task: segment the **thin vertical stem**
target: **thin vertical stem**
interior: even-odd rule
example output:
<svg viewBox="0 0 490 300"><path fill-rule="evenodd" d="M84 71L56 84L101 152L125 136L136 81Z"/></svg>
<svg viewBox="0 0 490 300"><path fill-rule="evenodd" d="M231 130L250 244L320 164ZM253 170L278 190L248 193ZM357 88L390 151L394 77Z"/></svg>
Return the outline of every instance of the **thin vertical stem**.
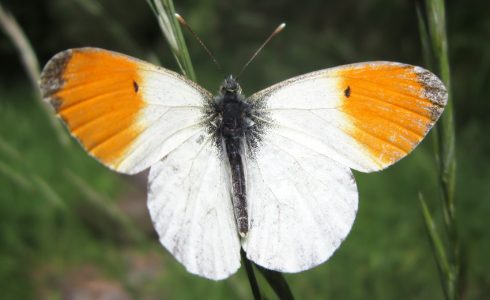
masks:
<svg viewBox="0 0 490 300"><path fill-rule="evenodd" d="M175 16L175 11L173 1L169 0L146 0L155 14L158 20L163 33L177 62L182 73L191 80L196 81L196 76L184 37L179 23Z"/></svg>
<svg viewBox="0 0 490 300"><path fill-rule="evenodd" d="M256 266L262 274L277 295L279 299L284 300L294 300L294 297L291 291L287 282L283 276L281 272L279 272L267 269L257 265Z"/></svg>
<svg viewBox="0 0 490 300"><path fill-rule="evenodd" d="M439 72L440 77L446 87L449 99L444 112L434 131L434 142L437 165L441 204L443 215L443 226L446 237L443 247L429 211L421 196L422 207L434 253L440 272L445 298L451 300L459 298L458 284L460 280L460 260L459 241L457 229L455 202L454 196L456 172L455 141L455 135L450 73L444 0L425 0L427 21L424 22L418 6L419 24L423 45L431 44L431 55L435 58L426 57L426 61L433 61ZM424 53L429 57L429 52L425 49Z"/></svg>
<svg viewBox="0 0 490 300"><path fill-rule="evenodd" d="M38 85L40 70L38 59L28 39L22 29L13 16L7 10L3 8L0 2L0 26L16 47L34 90L36 93L36 102L44 113L55 133L57 140L62 147L67 148L70 142L68 136L65 132L60 123L54 118L52 113L46 103L42 99Z"/></svg>
<svg viewBox="0 0 490 300"><path fill-rule="evenodd" d="M253 270L253 266L246 256L246 255L243 249L240 250L241 257L245 267L246 272L252 291L255 300L263 300L260 289Z"/></svg>

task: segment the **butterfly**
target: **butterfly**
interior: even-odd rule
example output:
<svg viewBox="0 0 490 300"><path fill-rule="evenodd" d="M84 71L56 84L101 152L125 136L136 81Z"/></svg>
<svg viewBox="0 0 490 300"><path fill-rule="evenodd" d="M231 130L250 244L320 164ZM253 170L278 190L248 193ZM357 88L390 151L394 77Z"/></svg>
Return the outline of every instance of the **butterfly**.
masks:
<svg viewBox="0 0 490 300"><path fill-rule="evenodd" d="M148 208L161 244L191 273L215 280L227 278L240 268L240 247L244 250L248 259L268 269L292 273L310 269L326 261L346 238L354 222L358 204L358 192L351 169L363 172L372 172L384 169L404 157L416 147L440 117L447 101L447 90L435 75L420 67L393 62L378 61L353 64L321 70L292 78L245 97L237 80L231 76L226 77L216 96L177 73L125 55L97 48L80 48L67 50L57 54L47 63L41 75L40 86L43 97L50 102L71 133L90 154L104 165L120 173L134 174L150 168L148 183Z"/></svg>

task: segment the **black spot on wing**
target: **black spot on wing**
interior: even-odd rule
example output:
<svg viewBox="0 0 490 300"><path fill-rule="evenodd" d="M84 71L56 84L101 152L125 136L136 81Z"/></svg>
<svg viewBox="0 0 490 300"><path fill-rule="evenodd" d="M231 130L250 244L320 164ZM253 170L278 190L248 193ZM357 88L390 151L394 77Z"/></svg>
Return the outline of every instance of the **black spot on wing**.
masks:
<svg viewBox="0 0 490 300"><path fill-rule="evenodd" d="M345 97L349 98L351 94L351 90L350 86L346 86L348 87L344 90L344 93Z"/></svg>
<svg viewBox="0 0 490 300"><path fill-rule="evenodd" d="M139 86L137 82L135 81L133 81L133 86L135 93L137 93L139 89Z"/></svg>

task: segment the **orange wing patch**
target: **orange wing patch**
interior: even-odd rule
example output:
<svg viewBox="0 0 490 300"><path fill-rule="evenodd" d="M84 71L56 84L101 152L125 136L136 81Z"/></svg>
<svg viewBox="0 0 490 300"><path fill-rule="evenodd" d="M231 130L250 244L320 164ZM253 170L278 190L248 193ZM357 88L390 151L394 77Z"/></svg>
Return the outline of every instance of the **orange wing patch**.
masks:
<svg viewBox="0 0 490 300"><path fill-rule="evenodd" d="M142 130L137 124L138 114L145 105L138 87L142 79L138 74L138 61L111 52L94 49L78 49L64 51L55 56L46 66L41 77L41 86L43 97L48 98L59 115L64 120L71 132L90 153L104 163L111 167L116 168L135 139Z"/></svg>
<svg viewBox="0 0 490 300"><path fill-rule="evenodd" d="M435 75L423 69L414 66L391 63L368 63L339 70L340 86L344 92L344 100L341 108L353 125L347 129L351 136L368 151L381 168L389 166L409 153L423 138L437 120L442 112L447 98L445 88Z"/></svg>

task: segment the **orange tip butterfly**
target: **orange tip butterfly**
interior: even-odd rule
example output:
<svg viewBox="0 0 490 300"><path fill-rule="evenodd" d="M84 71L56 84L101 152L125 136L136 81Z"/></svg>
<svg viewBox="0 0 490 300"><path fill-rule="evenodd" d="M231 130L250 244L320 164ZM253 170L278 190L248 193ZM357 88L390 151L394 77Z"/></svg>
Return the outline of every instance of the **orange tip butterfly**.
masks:
<svg viewBox="0 0 490 300"><path fill-rule="evenodd" d="M134 174L149 168L148 207L161 243L189 272L215 280L227 278L240 267L240 247L251 261L266 268L283 272L298 272L312 268L326 261L340 245L350 231L357 212L358 192L351 169L366 172L380 171L403 158L417 146L441 115L447 100L446 88L436 76L423 68L399 63L378 61L352 64L318 71L288 79L245 98L235 78L228 75L216 96L177 73L122 54L95 48L82 48L63 51L52 58L42 72L40 86L44 98L50 102L71 133L90 154L107 167L124 174Z"/></svg>

